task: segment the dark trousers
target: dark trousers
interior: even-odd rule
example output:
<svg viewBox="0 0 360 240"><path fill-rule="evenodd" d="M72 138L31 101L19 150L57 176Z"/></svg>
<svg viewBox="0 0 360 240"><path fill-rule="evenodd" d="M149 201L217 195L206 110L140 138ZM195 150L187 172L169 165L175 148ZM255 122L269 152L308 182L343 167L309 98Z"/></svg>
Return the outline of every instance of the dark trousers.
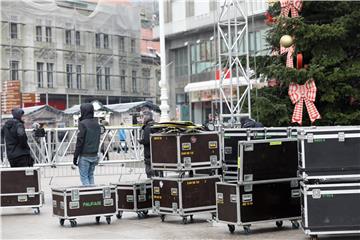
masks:
<svg viewBox="0 0 360 240"><path fill-rule="evenodd" d="M24 155L26 156L21 156L17 158L11 159L9 159L10 166L13 167L32 167L34 163L34 162L33 158L29 155Z"/></svg>
<svg viewBox="0 0 360 240"><path fill-rule="evenodd" d="M151 178L155 176L156 177L163 177L163 172L161 171L156 171L152 169L151 168L151 164L150 159L145 159L145 170L147 177L147 178Z"/></svg>

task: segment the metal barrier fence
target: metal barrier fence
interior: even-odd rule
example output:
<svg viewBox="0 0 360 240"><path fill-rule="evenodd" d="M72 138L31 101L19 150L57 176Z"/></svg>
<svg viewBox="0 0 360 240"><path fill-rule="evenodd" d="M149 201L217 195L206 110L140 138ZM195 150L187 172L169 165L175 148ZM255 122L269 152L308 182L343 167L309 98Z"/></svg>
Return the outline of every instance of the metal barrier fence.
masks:
<svg viewBox="0 0 360 240"><path fill-rule="evenodd" d="M109 127L103 131L100 139L99 156L99 166L94 173L97 175L112 175L135 174L140 174L144 172L143 157L143 146L137 142L140 137L140 127ZM76 137L78 132L77 128L49 128L45 130L45 135L41 137L37 137L33 129L27 129L28 141L32 155L35 161L35 166L39 166L44 168L43 172L44 177L64 176L78 176L78 172L71 168L76 142ZM1 155L1 162L0 167L10 167L9 163L6 157L6 153L4 144L0 145Z"/></svg>

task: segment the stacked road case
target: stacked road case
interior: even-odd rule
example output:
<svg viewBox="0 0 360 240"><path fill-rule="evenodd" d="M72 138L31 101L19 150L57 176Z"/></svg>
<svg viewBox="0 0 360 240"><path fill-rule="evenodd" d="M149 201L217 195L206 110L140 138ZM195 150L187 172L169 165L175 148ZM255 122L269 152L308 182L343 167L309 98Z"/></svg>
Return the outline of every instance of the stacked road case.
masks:
<svg viewBox="0 0 360 240"><path fill-rule="evenodd" d="M151 135L151 165L153 170L161 171L165 172L166 177L155 177L152 182L153 202L153 210L161 216L163 222L166 215L174 215L182 217L184 225L188 222L188 216L192 222L194 213L210 212L214 215L216 211L215 188L215 183L221 180L217 173L217 169L221 168L221 154L220 156L221 143L218 132L192 131L177 131L179 129L173 129L177 132L171 131L171 133L165 132ZM193 174L198 171L209 171L210 174Z"/></svg>
<svg viewBox="0 0 360 240"><path fill-rule="evenodd" d="M360 127L324 127L322 128L311 128L299 130L298 134L299 164L299 170L303 180L301 183L302 207L302 226L305 234L309 235L311 239L317 239L319 235L346 234L360 234L360 143Z"/></svg>
<svg viewBox="0 0 360 240"><path fill-rule="evenodd" d="M143 218L148 215L148 211L152 209L152 188L150 180L138 180L140 181L128 182L123 182L112 184L116 185L117 189L118 201L117 200L118 210L118 214L116 215L119 220L122 216L123 212L133 212L137 213L139 218Z"/></svg>
<svg viewBox="0 0 360 240"><path fill-rule="evenodd" d="M111 224L111 217L117 213L117 199L116 186L112 185L92 185L88 186L80 186L61 188L53 188L52 191L53 215L59 217L60 226L64 225L65 220L69 220L72 228L78 225L76 219L80 217L90 216L94 216L97 223L99 223L101 217L105 217L108 224Z"/></svg>
<svg viewBox="0 0 360 240"><path fill-rule="evenodd" d="M245 233L249 233L251 224L270 221L275 222L278 227L282 226L284 220L290 220L294 228L300 227L297 221L301 217L300 198L300 192L299 179L297 171L297 143L296 139L290 138L269 139L242 141L239 142L237 165L238 172L236 182L227 182L217 183L216 187L217 205L217 215L218 221L228 224L229 230L232 234L235 230L235 225L243 226Z"/></svg>
<svg viewBox="0 0 360 240"><path fill-rule="evenodd" d="M283 138L296 137L296 129L292 128L285 128L276 127L272 128L250 128L246 129L238 128L226 128L222 131L224 151L223 152L223 175L224 181L229 182L236 182L238 178L238 168L237 164L238 158L238 147L239 141L241 141L267 139Z"/></svg>
<svg viewBox="0 0 360 240"><path fill-rule="evenodd" d="M0 196L0 208L32 208L35 214L40 214L40 208L43 204L43 194L41 190L40 179L40 169L35 167L26 167L22 168L0 168L0 177L1 181Z"/></svg>

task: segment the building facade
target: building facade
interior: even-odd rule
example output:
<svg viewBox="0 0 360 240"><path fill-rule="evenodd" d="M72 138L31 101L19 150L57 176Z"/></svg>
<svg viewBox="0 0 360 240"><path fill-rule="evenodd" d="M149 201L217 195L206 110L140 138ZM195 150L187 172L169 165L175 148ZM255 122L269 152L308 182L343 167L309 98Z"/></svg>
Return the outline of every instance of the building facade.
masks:
<svg viewBox="0 0 360 240"><path fill-rule="evenodd" d="M5 112L16 106L29 106L46 104L62 110L77 104L94 100L98 100L105 104L109 104L149 100L155 103L157 94L157 85L156 72L159 67L155 60L150 62L144 59L140 49L141 39L140 10L125 2L96 4L83 1L1 1L1 74L2 110ZM8 91L13 91L9 96Z"/></svg>
<svg viewBox="0 0 360 240"><path fill-rule="evenodd" d="M184 90L185 86L191 83L203 81L215 80L218 60L217 22L221 11L221 4L225 1L217 1L213 0L203 1L193 1L174 0L170 1L165 1L165 28L166 50L166 59L168 66L169 102L172 118L183 120L190 120L200 124L206 122L210 113L214 114L214 109L217 101L213 100L214 91L210 91L186 93ZM265 38L267 26L264 22L264 13L268 7L266 2L257 0L251 1L241 1L246 3L246 7L249 23L248 27L249 31L249 51L250 55L266 54L268 51L266 45ZM159 29L156 26L153 37L158 38ZM239 52L245 54L245 45L239 47Z"/></svg>

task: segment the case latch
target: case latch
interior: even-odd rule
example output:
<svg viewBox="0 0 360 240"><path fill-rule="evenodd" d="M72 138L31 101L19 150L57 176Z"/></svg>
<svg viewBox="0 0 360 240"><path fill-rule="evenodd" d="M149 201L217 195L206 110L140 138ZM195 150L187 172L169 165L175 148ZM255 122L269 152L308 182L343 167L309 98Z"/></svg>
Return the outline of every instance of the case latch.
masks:
<svg viewBox="0 0 360 240"><path fill-rule="evenodd" d="M339 142L345 142L345 133L343 132L339 132L338 135Z"/></svg>

